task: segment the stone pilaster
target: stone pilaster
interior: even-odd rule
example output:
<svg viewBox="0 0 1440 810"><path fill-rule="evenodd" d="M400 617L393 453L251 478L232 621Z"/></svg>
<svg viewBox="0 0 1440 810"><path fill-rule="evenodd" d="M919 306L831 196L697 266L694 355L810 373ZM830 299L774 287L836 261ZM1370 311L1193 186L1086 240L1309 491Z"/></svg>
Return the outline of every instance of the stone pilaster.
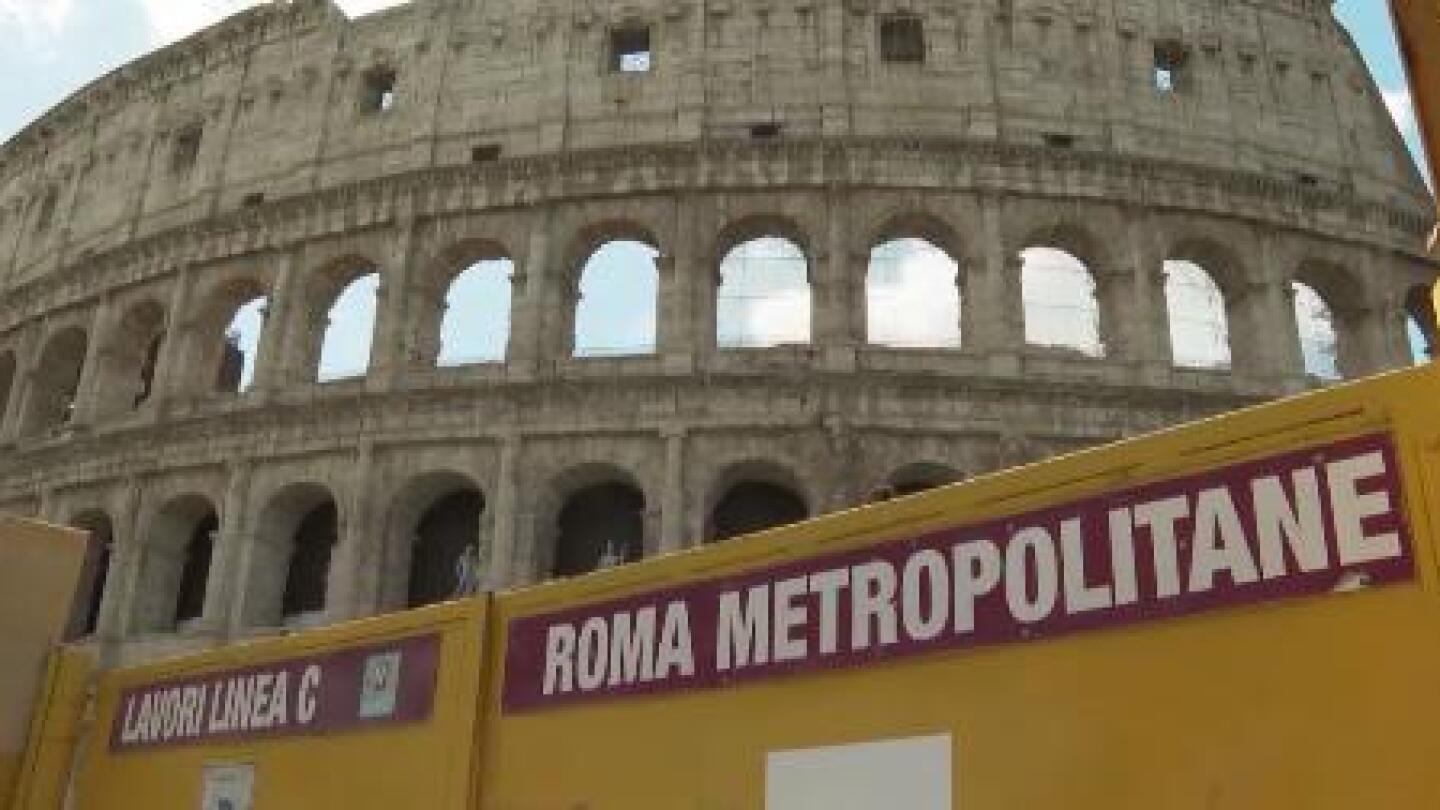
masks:
<svg viewBox="0 0 1440 810"><path fill-rule="evenodd" d="M405 219L397 225L397 235L392 244L390 254L382 271L380 287L377 292L376 317L370 369L367 378L367 386L373 390L391 390L397 386L408 368L415 336L408 331L415 320L406 316L414 297L411 289L417 258L415 232L416 228L413 220Z"/></svg>
<svg viewBox="0 0 1440 810"><path fill-rule="evenodd" d="M295 361L296 348L291 334L301 332L300 325L295 323L297 317L303 318L305 307L297 305L296 297L302 294L303 287L298 276L298 258L292 251L278 256L274 283L266 301L264 323L258 347L253 387L264 395L272 394L289 383Z"/></svg>
<svg viewBox="0 0 1440 810"><path fill-rule="evenodd" d="M1022 264L1018 251L1008 245L1002 224L1003 208L999 198L984 196L980 199L984 253L971 278L967 290L974 300L968 311L974 315L966 325L967 334L962 339L976 351L989 356L992 374L1012 375L1019 372L1019 355L1025 343L1021 281Z"/></svg>
<svg viewBox="0 0 1440 810"><path fill-rule="evenodd" d="M220 636L231 628L238 595L242 588L243 563L246 553L246 547L252 539L254 519L247 509L253 466L249 460L241 459L229 464L226 488L220 510L220 531L212 552L212 559L203 609L196 631Z"/></svg>
<svg viewBox="0 0 1440 810"><path fill-rule="evenodd" d="M507 435L501 442L496 487L491 508L492 542L487 554L482 548L482 558L488 556L488 564L483 574L482 589L490 591L530 582L530 574L517 568L529 555L521 554L517 546L520 535L518 531L519 461L521 441L520 435Z"/></svg>
<svg viewBox="0 0 1440 810"><path fill-rule="evenodd" d="M686 432L683 427L673 427L662 431L666 451L665 460L665 475L660 507L661 526L659 536L658 551L662 554L679 550L685 546L684 527L685 499L685 478L684 471Z"/></svg>
<svg viewBox="0 0 1440 810"><path fill-rule="evenodd" d="M119 312L112 299L107 297L102 299L94 311L88 332L86 353L75 400L72 421L74 425L87 425L92 423L99 414L101 407L103 371L101 365L109 353L115 349L112 340L118 325Z"/></svg>

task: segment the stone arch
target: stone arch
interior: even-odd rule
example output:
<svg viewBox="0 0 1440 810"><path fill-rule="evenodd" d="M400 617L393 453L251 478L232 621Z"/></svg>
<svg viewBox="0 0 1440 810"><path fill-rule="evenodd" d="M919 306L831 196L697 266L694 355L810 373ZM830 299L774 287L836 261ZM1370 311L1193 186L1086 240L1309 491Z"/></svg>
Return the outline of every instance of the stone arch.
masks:
<svg viewBox="0 0 1440 810"><path fill-rule="evenodd" d="M1403 304L1407 315L1419 339L1416 361L1421 363L1425 358L1434 359L1440 356L1440 318L1436 315L1440 307L1440 282L1433 285L1416 284L1407 289Z"/></svg>
<svg viewBox="0 0 1440 810"><path fill-rule="evenodd" d="M1106 353L1099 282L1091 267L1079 256L1065 249L1036 244L1021 251L1021 282L1026 344L1073 351L1092 357L1102 357Z"/></svg>
<svg viewBox="0 0 1440 810"><path fill-rule="evenodd" d="M104 509L94 508L77 511L66 521L66 525L89 533L87 553L75 599L67 626L66 639L74 639L94 635L98 630L114 560L116 539L113 521Z"/></svg>
<svg viewBox="0 0 1440 810"><path fill-rule="evenodd" d="M515 272L514 254L500 241L486 238L466 238L446 247L426 266L430 269L414 284L417 310L413 317L417 365L423 368L460 366L487 363L503 363L507 356L512 327Z"/></svg>
<svg viewBox="0 0 1440 810"><path fill-rule="evenodd" d="M49 336L43 345L31 376L25 412L22 418L22 430L27 435L40 435L69 423L74 416L75 407L88 347L88 333L78 325L62 329Z"/></svg>
<svg viewBox="0 0 1440 810"><path fill-rule="evenodd" d="M378 314L378 301L382 275L380 264L358 254L346 254L321 265L306 286L301 337L296 345L300 370L304 378L326 382L364 376L370 366Z"/></svg>
<svg viewBox="0 0 1440 810"><path fill-rule="evenodd" d="M710 543L785 525L807 519L814 511L806 496L806 489L798 476L787 466L768 460L751 459L730 464L720 472L710 486L706 501L705 542Z"/></svg>
<svg viewBox="0 0 1440 810"><path fill-rule="evenodd" d="M1246 309L1246 291L1251 287L1241 258L1235 249L1220 242L1216 236L1183 236L1173 242L1165 253L1163 270L1172 359L1175 366L1198 368L1250 368L1248 361L1262 341L1253 328L1253 319Z"/></svg>
<svg viewBox="0 0 1440 810"><path fill-rule="evenodd" d="M571 241L566 253L563 289L564 327L570 353L575 357L650 354L656 350L658 333L661 242L655 229L635 219L604 219L581 229Z"/></svg>
<svg viewBox="0 0 1440 810"><path fill-rule="evenodd" d="M255 276L242 275L216 282L205 291L186 331L185 368L174 370L173 374L180 377L179 388L194 395L243 393L253 383L257 367L260 339L266 324L270 292L267 284Z"/></svg>
<svg viewBox="0 0 1440 810"><path fill-rule="evenodd" d="M646 551L646 493L638 478L626 469L609 463L593 462L572 466L554 478L548 489L548 508L542 512L541 547L546 555L542 562L544 573L554 577L570 576L640 559Z"/></svg>
<svg viewBox="0 0 1440 810"><path fill-rule="evenodd" d="M873 493L870 500L881 501L915 494L963 480L965 476L962 472L951 465L943 462L926 460L908 463L892 471L886 478L884 484Z"/></svg>
<svg viewBox="0 0 1440 810"><path fill-rule="evenodd" d="M97 415L104 417L121 415L137 409L151 398L161 349L167 334L167 314L164 305L153 299L147 298L133 303L126 308L97 355L98 363L94 372L99 376L94 389L97 393Z"/></svg>
<svg viewBox="0 0 1440 810"><path fill-rule="evenodd" d="M304 620L307 615L319 613L326 605L331 555L340 538L340 517L336 498L328 487L315 481L284 485L267 500L257 519L248 568L242 621L246 627L263 627Z"/></svg>
<svg viewBox="0 0 1440 810"><path fill-rule="evenodd" d="M738 220L725 227L716 243L717 289L715 295L715 342L720 348L759 348L790 344L807 344L812 341L813 301L811 286L813 279L811 243L794 219L771 215L756 215Z"/></svg>
<svg viewBox="0 0 1440 810"><path fill-rule="evenodd" d="M385 605L392 608L415 607L455 597L464 590L456 567L462 553L467 555L468 564L479 564L489 551L483 546L482 521L487 504L481 487L469 475L449 470L418 474L402 486L393 500L387 527L387 559L381 598ZM483 571L471 571L478 578Z"/></svg>
<svg viewBox="0 0 1440 810"><path fill-rule="evenodd" d="M870 251L866 275L866 338L868 343L896 347L937 348L959 348L963 340L962 316L964 304L963 275L953 253L927 238L914 236L899 236L876 242Z"/></svg>
<svg viewBox="0 0 1440 810"><path fill-rule="evenodd" d="M1307 375L1329 380L1347 378L1363 372L1363 321L1366 296L1364 287L1350 270L1331 261L1308 259L1299 263L1291 281L1304 370Z"/></svg>
<svg viewBox="0 0 1440 810"><path fill-rule="evenodd" d="M167 500L150 519L145 541L141 546L140 578L132 608L131 626L141 632L169 631L186 622L200 618L203 612L213 553L219 530L218 510L207 496L197 493L188 493Z"/></svg>

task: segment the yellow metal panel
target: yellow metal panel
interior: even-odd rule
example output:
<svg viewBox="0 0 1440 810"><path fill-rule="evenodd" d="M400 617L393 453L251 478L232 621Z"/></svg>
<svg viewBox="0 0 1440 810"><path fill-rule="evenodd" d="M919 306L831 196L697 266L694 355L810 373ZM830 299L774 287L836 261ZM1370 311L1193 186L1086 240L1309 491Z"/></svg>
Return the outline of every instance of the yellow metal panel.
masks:
<svg viewBox="0 0 1440 810"><path fill-rule="evenodd" d="M32 711L52 646L59 642L74 602L78 578L86 553L86 534L27 520L0 519L0 807L8 806L32 717Z"/></svg>
<svg viewBox="0 0 1440 810"><path fill-rule="evenodd" d="M782 677L739 687L626 699L502 715L500 676L487 682L485 731L480 748L479 806L494 810L644 808L762 808L768 752L939 733L953 734L956 806L968 810L1027 808L1440 808L1440 783L1433 770L1440 748L1440 612L1436 602L1437 423L1433 409L1440 400L1440 370L1428 368L1389 375L885 504L767 533L738 542L497 597L490 621L491 667L503 660L507 621L513 618L908 535L925 529L1033 510L1065 500L1383 429L1394 434L1402 467L1404 507L1414 536L1417 575L1411 582L1370 590L1267 603L1005 647L935 653L869 667Z"/></svg>
<svg viewBox="0 0 1440 810"><path fill-rule="evenodd" d="M62 807L82 721L87 704L94 661L89 651L78 648L59 648L51 655L44 685L38 697L25 757L22 763L11 808L15 810L55 810Z"/></svg>
<svg viewBox="0 0 1440 810"><path fill-rule="evenodd" d="M80 776L79 810L127 809L142 805L153 810L193 810L200 805L203 767L223 763L254 763L256 807L271 810L335 807L349 809L415 807L458 810L470 806L470 779L474 755L468 743L474 738L484 610L484 602L473 600L350 623L289 637L233 646L168 664L107 673L100 679L96 725L87 745L87 761ZM441 648L432 713L426 722L341 733L217 744L199 743L132 752L111 752L108 737L123 688L364 646L427 633L439 633Z"/></svg>

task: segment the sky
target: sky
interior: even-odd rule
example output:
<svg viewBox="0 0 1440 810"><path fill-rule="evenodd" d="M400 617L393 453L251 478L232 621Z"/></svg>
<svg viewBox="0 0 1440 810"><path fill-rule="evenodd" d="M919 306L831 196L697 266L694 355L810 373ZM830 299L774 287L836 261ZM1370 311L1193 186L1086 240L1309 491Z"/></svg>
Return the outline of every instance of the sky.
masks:
<svg viewBox="0 0 1440 810"><path fill-rule="evenodd" d="M112 69L246 7L257 0L0 0L0 74L12 78L0 92L0 142L69 94ZM762 255L737 257L730 287L721 289L720 315L731 314L718 340L727 345L769 345L804 341L809 333L809 292L794 276L804 272L803 257L785 255L784 246L773 242L753 247ZM955 345L958 310L946 287L954 276L953 262L922 245L899 245L875 256L887 268L886 283L875 285L872 296L878 310L907 312L903 317L872 315L871 331L896 345ZM633 302L653 297L654 252L634 243L613 247L596 265L598 273L632 280L633 290L615 296L613 285L583 282L576 349L582 355L613 355L649 350L654 340L654 310ZM504 330L496 328L494 317L508 302L507 268L500 272L476 272L452 290L443 331L442 366L495 360L504 355ZM1420 140L1384 0L1337 0L1335 14L1353 34L1397 122L1418 159ZM322 352L321 379L342 378L363 372L369 357L374 287L369 280L350 289L332 312L336 344ZM1086 321L1090 314L1082 312L1074 331L1039 336L1040 342L1070 344L1093 354L1099 349ZM401 4L405 0L338 0L351 17ZM254 347L260 309L251 308L235 325L243 347ZM1052 284L1063 285L1068 277L1063 257L1052 257L1043 270ZM1037 300L1030 305L1047 308L1051 303Z"/></svg>

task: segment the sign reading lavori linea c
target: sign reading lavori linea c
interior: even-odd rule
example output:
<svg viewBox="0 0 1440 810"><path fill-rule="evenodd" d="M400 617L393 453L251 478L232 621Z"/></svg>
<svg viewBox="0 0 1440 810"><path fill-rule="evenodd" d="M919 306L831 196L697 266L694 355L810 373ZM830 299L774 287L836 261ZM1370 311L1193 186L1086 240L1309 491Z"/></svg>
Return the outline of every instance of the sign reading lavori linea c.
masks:
<svg viewBox="0 0 1440 810"><path fill-rule="evenodd" d="M119 751L196 742L339 732L383 725L421 722L431 715L440 646L439 636L432 634L405 638L373 646L350 648L322 655L293 658L240 669L231 669L133 687L121 693L110 736L110 750Z"/></svg>
<svg viewBox="0 0 1440 810"><path fill-rule="evenodd" d="M1388 435L1373 435L1270 457L973 525L958 526L863 548L558 612L517 618L509 623L503 698L505 711L521 711L593 699L735 684L808 669L851 667L934 650L1038 639L1080 630L1180 615L1214 608L1410 579L1413 574L1412 548L1403 518L1396 454Z"/></svg>

